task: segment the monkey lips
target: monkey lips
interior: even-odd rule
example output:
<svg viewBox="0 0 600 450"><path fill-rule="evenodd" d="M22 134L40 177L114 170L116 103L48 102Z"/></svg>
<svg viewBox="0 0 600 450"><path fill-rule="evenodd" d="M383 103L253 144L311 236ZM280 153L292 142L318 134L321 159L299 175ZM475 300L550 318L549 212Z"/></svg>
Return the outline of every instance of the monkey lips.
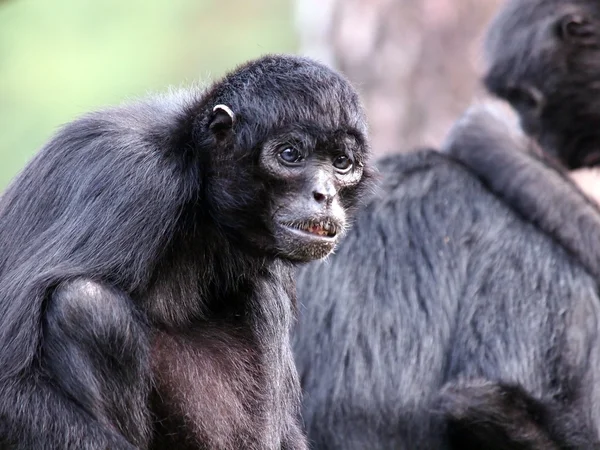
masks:
<svg viewBox="0 0 600 450"><path fill-rule="evenodd" d="M338 233L340 226L330 219L326 219L322 220L311 220L299 221L284 223L283 225L293 232L313 235L326 238L335 238Z"/></svg>

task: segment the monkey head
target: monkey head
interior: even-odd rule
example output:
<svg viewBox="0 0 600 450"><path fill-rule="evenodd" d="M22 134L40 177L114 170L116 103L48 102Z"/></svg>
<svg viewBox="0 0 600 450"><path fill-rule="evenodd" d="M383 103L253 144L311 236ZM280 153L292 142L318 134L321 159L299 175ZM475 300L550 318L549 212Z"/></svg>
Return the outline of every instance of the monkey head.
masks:
<svg viewBox="0 0 600 450"><path fill-rule="evenodd" d="M331 69L305 58L286 56L268 56L242 66L217 83L206 96L203 119L199 122L197 136L207 136L200 149L206 154L205 165L208 169L205 190L210 209L220 227L242 246L294 261L308 261L324 257L332 251L347 226L349 217L369 184L370 177L369 154L365 116L357 94L346 79Z"/></svg>
<svg viewBox="0 0 600 450"><path fill-rule="evenodd" d="M523 129L540 144L543 149L569 169L600 164L600 50L600 4L595 0L510 0L504 8L493 21L487 34L485 46L488 66L484 81L489 91L506 100L518 111Z"/></svg>

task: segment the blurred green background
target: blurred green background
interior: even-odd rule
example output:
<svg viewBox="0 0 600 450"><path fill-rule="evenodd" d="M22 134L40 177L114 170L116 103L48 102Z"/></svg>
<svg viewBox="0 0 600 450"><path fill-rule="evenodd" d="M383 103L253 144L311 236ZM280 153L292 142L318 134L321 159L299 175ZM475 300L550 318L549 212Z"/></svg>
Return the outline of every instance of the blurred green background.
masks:
<svg viewBox="0 0 600 450"><path fill-rule="evenodd" d="M214 79L243 61L270 52L294 52L296 45L291 2L287 0L113 0L0 0L0 191L60 125L89 110L174 86L190 85L198 81Z"/></svg>

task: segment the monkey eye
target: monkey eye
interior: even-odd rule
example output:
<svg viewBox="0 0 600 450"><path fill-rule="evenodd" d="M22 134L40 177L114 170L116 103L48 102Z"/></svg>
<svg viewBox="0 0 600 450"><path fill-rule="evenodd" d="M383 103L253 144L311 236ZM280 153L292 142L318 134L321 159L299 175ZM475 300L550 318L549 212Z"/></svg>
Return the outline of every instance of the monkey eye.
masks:
<svg viewBox="0 0 600 450"><path fill-rule="evenodd" d="M353 164L352 160L345 155L339 155L334 159L333 163L334 167L345 173L349 171Z"/></svg>
<svg viewBox="0 0 600 450"><path fill-rule="evenodd" d="M279 156L284 162L292 164L297 163L303 160L303 156L301 152L297 149L293 147L288 147L279 152Z"/></svg>

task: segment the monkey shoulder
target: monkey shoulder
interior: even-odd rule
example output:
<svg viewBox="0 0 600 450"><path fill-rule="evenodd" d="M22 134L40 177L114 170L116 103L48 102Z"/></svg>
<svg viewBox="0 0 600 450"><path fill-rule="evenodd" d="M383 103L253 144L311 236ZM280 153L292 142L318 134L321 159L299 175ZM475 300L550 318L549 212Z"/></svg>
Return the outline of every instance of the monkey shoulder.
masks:
<svg viewBox="0 0 600 450"><path fill-rule="evenodd" d="M539 234L543 234L554 240L561 247L576 258L597 279L600 275L600 211L597 205L583 194L568 176L564 169L539 153L534 143L507 121L505 116L484 105L470 108L456 124L443 146L445 153L467 168L491 193L524 222L535 227Z"/></svg>
<svg viewBox="0 0 600 450"><path fill-rule="evenodd" d="M490 215L504 214L505 205L482 183L477 174L450 156L433 149L424 149L411 153L394 155L384 158L377 163L381 175L379 189L368 205L363 214L368 216L380 214L382 220L393 213L398 220L417 214L427 214L429 221L452 222L457 226L477 223L491 219Z"/></svg>

